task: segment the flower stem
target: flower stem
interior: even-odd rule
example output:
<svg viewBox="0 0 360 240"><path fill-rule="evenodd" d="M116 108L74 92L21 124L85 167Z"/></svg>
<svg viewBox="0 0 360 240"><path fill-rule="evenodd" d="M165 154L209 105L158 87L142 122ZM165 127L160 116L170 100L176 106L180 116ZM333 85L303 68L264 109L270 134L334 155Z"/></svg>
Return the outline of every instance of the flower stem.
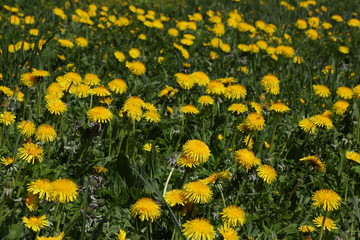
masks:
<svg viewBox="0 0 360 240"><path fill-rule="evenodd" d="M166 181L163 192L163 196L165 196L167 189L168 184L171 178L173 172L175 168L173 166L170 171L169 175Z"/></svg>
<svg viewBox="0 0 360 240"><path fill-rule="evenodd" d="M324 216L321 227L320 234L318 239L321 240L322 240L324 232L324 228L326 228L324 226L326 218L327 212L328 211L325 211Z"/></svg>

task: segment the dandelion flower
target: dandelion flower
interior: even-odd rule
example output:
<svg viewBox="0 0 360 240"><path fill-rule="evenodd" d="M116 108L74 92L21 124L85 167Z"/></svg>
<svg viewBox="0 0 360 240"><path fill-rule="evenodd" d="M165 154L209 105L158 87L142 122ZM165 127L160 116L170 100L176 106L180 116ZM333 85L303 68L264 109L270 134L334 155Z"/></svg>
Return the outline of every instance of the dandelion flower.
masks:
<svg viewBox="0 0 360 240"><path fill-rule="evenodd" d="M338 89L337 87L336 93L338 96L346 100L348 100L352 99L352 98L354 94L353 90L351 88L345 87L339 87Z"/></svg>
<svg viewBox="0 0 360 240"><path fill-rule="evenodd" d="M64 237L64 232L60 232L62 233L58 233L60 234L54 237L48 237L40 236L35 240L62 240Z"/></svg>
<svg viewBox="0 0 360 240"><path fill-rule="evenodd" d="M253 167L261 164L261 163L260 159L255 156L254 152L250 151L252 150L245 149L241 149L236 151L235 152L235 158L240 166L244 167L246 171Z"/></svg>
<svg viewBox="0 0 360 240"><path fill-rule="evenodd" d="M165 88L160 91L158 95L159 97L166 96L168 98L170 98L174 96L177 91L178 93L178 89L176 89L170 86L166 85L165 84Z"/></svg>
<svg viewBox="0 0 360 240"><path fill-rule="evenodd" d="M45 215L38 217L34 216L28 217L30 218L24 217L23 216L22 220L25 226L33 231L37 232L41 229L46 227L49 226L49 223Z"/></svg>
<svg viewBox="0 0 360 240"><path fill-rule="evenodd" d="M99 85L101 81L97 75L92 73L88 73L84 75L83 83L89 86L94 86Z"/></svg>
<svg viewBox="0 0 360 240"><path fill-rule="evenodd" d="M330 90L327 86L323 85L313 85L313 89L315 94L316 95L320 97L325 98L329 97L331 94Z"/></svg>
<svg viewBox="0 0 360 240"><path fill-rule="evenodd" d="M245 212L242 208L235 205L231 205L229 206L224 208L220 214L222 218L223 221L227 224L234 227L238 226L242 226L245 222L246 220L246 216Z"/></svg>
<svg viewBox="0 0 360 240"><path fill-rule="evenodd" d="M223 239L224 240L238 240L239 238L238 233L235 231L236 230L226 225L222 225L224 226L220 226L218 230L221 235L222 235Z"/></svg>
<svg viewBox="0 0 360 240"><path fill-rule="evenodd" d="M58 41L60 45L61 46L67 48L73 48L74 46L74 45L70 40L66 39L59 39Z"/></svg>
<svg viewBox="0 0 360 240"><path fill-rule="evenodd" d="M131 207L130 211L130 215L133 217L139 217L141 221L148 221L150 220L152 222L159 218L161 215L160 206L153 199L149 198L141 198Z"/></svg>
<svg viewBox="0 0 360 240"><path fill-rule="evenodd" d="M170 191L169 191L165 194L164 198L167 204L172 207L176 205L180 205L185 206L186 199L185 196L184 191L179 189L175 189Z"/></svg>
<svg viewBox="0 0 360 240"><path fill-rule="evenodd" d="M354 97L357 99L360 99L360 84L356 86L353 88Z"/></svg>
<svg viewBox="0 0 360 240"><path fill-rule="evenodd" d="M36 77L45 77L50 76L50 73L48 71L44 70L33 69L31 74Z"/></svg>
<svg viewBox="0 0 360 240"><path fill-rule="evenodd" d="M51 199L52 189L52 182L48 179L38 179L38 180L30 182L27 189L29 193L31 193L35 195L37 195L41 198L46 198L44 199L49 200Z"/></svg>
<svg viewBox="0 0 360 240"><path fill-rule="evenodd" d="M30 163L34 164L36 159L37 160L40 162L44 161L43 160L44 151L42 147L36 144L29 142L28 143L24 143L21 148L18 149L18 155L20 159L25 160L29 163Z"/></svg>
<svg viewBox="0 0 360 240"><path fill-rule="evenodd" d="M249 110L248 109L246 105L239 103L235 103L231 105L230 105L227 110L233 113L240 114L245 112Z"/></svg>
<svg viewBox="0 0 360 240"><path fill-rule="evenodd" d="M131 48L128 53L129 53L130 57L134 59L139 58L141 55L141 53L139 49L135 48Z"/></svg>
<svg viewBox="0 0 360 240"><path fill-rule="evenodd" d="M58 179L51 183L51 196L52 200L54 200L58 201L62 203L69 202L73 202L77 198L79 189L76 184L72 181L68 179Z"/></svg>
<svg viewBox="0 0 360 240"><path fill-rule="evenodd" d="M313 123L310 119L306 118L301 120L300 120L298 124L300 128L304 131L308 133L313 134L315 133L316 127L315 123Z"/></svg>
<svg viewBox="0 0 360 240"><path fill-rule="evenodd" d="M247 126L249 130L254 131L258 131L263 130L265 127L265 122L264 118L262 114L254 113L250 113L246 118L244 121L244 122Z"/></svg>
<svg viewBox="0 0 360 240"><path fill-rule="evenodd" d="M176 81L180 86L182 88L186 90L188 90L195 86L195 78L194 78L190 75L189 75L182 73L176 73L175 75Z"/></svg>
<svg viewBox="0 0 360 240"><path fill-rule="evenodd" d="M125 66L131 71L131 73L135 74L136 75L141 75L145 74L146 70L145 64L141 63L143 62L136 61L134 62L126 62Z"/></svg>
<svg viewBox="0 0 360 240"><path fill-rule="evenodd" d="M213 194L209 186L204 183L205 182L199 181L195 181L185 184L183 187L184 194L187 200L194 203L198 203L203 204L208 203L210 202L212 198L212 194Z"/></svg>
<svg viewBox="0 0 360 240"><path fill-rule="evenodd" d="M3 165L8 166L14 163L14 157L2 157L1 156L0 161Z"/></svg>
<svg viewBox="0 0 360 240"><path fill-rule="evenodd" d="M280 85L279 87L280 82L278 78L273 74L268 74L261 79L261 84L265 90L267 92L274 95L278 95L280 92Z"/></svg>
<svg viewBox="0 0 360 240"><path fill-rule="evenodd" d="M302 161L307 162L314 166L317 170L321 172L325 172L326 170L326 166L324 162L322 162L320 158L316 156L309 156L311 155L308 156L300 159L300 161Z"/></svg>
<svg viewBox="0 0 360 240"><path fill-rule="evenodd" d="M82 37L79 37L75 39L75 42L78 46L83 48L88 46L88 40L86 38Z"/></svg>
<svg viewBox="0 0 360 240"><path fill-rule="evenodd" d="M109 90L118 94L121 94L126 92L128 87L125 81L121 79L114 79L108 83L108 86Z"/></svg>
<svg viewBox="0 0 360 240"><path fill-rule="evenodd" d="M67 106L62 100L58 99L55 99L47 101L46 106L47 109L51 114L60 115L65 112L67 111Z"/></svg>
<svg viewBox="0 0 360 240"><path fill-rule="evenodd" d="M49 142L51 142L55 140L57 135L56 131L51 125L47 124L41 124L37 129L35 135L36 140L40 141L44 143Z"/></svg>
<svg viewBox="0 0 360 240"><path fill-rule="evenodd" d="M225 97L228 99L236 99L245 98L247 93L247 91L245 87L239 84L235 84L233 85L229 85L226 89L224 93Z"/></svg>
<svg viewBox="0 0 360 240"><path fill-rule="evenodd" d="M156 111L146 111L143 115L145 119L149 122L153 122L156 123L160 122L161 118L160 119L160 114Z"/></svg>
<svg viewBox="0 0 360 240"><path fill-rule="evenodd" d="M277 177L277 173L273 167L269 165L265 164L260 166L256 169L258 176L264 180L265 182L269 184L275 181Z"/></svg>
<svg viewBox="0 0 360 240"><path fill-rule="evenodd" d="M190 240L211 240L215 239L215 232L214 228L208 220L204 218L196 218L192 220L189 220L181 226L183 227L182 231L185 237Z"/></svg>
<svg viewBox="0 0 360 240"><path fill-rule="evenodd" d="M349 54L350 51L348 47L346 46L340 46L338 49L339 52L345 54Z"/></svg>
<svg viewBox="0 0 360 240"><path fill-rule="evenodd" d="M115 51L114 54L115 58L120 62L124 62L126 58L124 53L119 51Z"/></svg>
<svg viewBox="0 0 360 240"><path fill-rule="evenodd" d="M91 121L99 123L106 123L110 121L113 117L113 115L110 110L106 109L107 108L100 106L98 106L91 109L87 112L87 116L89 119Z"/></svg>
<svg viewBox="0 0 360 240"><path fill-rule="evenodd" d="M187 105L182 107L181 106L180 111L186 114L199 114L200 112L195 106L191 105Z"/></svg>
<svg viewBox="0 0 360 240"><path fill-rule="evenodd" d="M220 95L226 92L226 88L222 82L218 80L213 80L207 85L206 89L206 93L209 94Z"/></svg>
<svg viewBox="0 0 360 240"><path fill-rule="evenodd" d="M20 78L22 84L28 87L34 87L38 81L38 78L31 73L25 73L21 75Z"/></svg>
<svg viewBox="0 0 360 240"><path fill-rule="evenodd" d="M195 159L187 157L183 155L180 156L180 157L176 159L176 164L181 167L193 168L201 164L201 162L195 160Z"/></svg>
<svg viewBox="0 0 360 240"><path fill-rule="evenodd" d="M206 73L198 71L199 72L195 72L189 75L193 78L193 80L197 85L202 86L207 86L209 84L210 80L208 76L207 77Z"/></svg>
<svg viewBox="0 0 360 240"><path fill-rule="evenodd" d="M15 121L16 116L11 112L6 111L0 114L0 123L4 124L6 126L13 124Z"/></svg>
<svg viewBox="0 0 360 240"><path fill-rule="evenodd" d="M210 156L210 150L208 146L203 141L195 139L192 140L188 140L183 146L182 151L182 155L183 155L188 158L193 159L197 162L202 163L207 162Z"/></svg>
<svg viewBox="0 0 360 240"><path fill-rule="evenodd" d="M302 225L304 226L300 226L298 229L298 231L305 233L314 232L315 230L316 229L312 226L308 225Z"/></svg>
<svg viewBox="0 0 360 240"><path fill-rule="evenodd" d="M22 121L18 124L17 128L23 136L28 137L26 138L33 136L31 135L35 134L36 128L35 124L32 122L28 120L23 120L25 121Z"/></svg>
<svg viewBox="0 0 360 240"><path fill-rule="evenodd" d="M322 115L315 115L310 118L310 121L314 123L317 127L327 128L328 129L332 129L334 127L330 118L326 117Z"/></svg>
<svg viewBox="0 0 360 240"><path fill-rule="evenodd" d="M211 96L205 95L199 97L198 101L201 105L206 106L212 105L214 104L214 100Z"/></svg>
<svg viewBox="0 0 360 240"><path fill-rule="evenodd" d="M115 233L115 235L116 235L118 240L127 240L126 236L126 232L123 230L121 229L120 228L119 233Z"/></svg>
<svg viewBox="0 0 360 240"><path fill-rule="evenodd" d="M344 100L340 100L336 102L335 102L333 106L333 108L334 112L338 115L343 115L346 111L349 105L349 102L348 102Z"/></svg>
<svg viewBox="0 0 360 240"><path fill-rule="evenodd" d="M325 230L331 231L337 228L336 225L332 219L325 217L325 221L324 218L324 216L320 216L316 218L313 221L316 226L321 228L321 227Z"/></svg>
<svg viewBox="0 0 360 240"><path fill-rule="evenodd" d="M25 203L28 208L31 211L35 211L33 210L37 209L39 201L39 196L32 193L29 193L25 199Z"/></svg>
<svg viewBox="0 0 360 240"><path fill-rule="evenodd" d="M315 192L312 197L313 202L312 205L315 205L313 206L321 208L325 211L331 211L336 210L340 207L341 199L339 195L334 191L329 189L322 189Z"/></svg>
<svg viewBox="0 0 360 240"><path fill-rule="evenodd" d="M346 153L345 154L347 159L354 161L360 164L360 154L352 151L346 151Z"/></svg>
<svg viewBox="0 0 360 240"><path fill-rule="evenodd" d="M282 103L278 102L279 103L275 103L271 104L270 108L269 106L269 111L274 111L278 113L281 113L286 112L292 110L289 107Z"/></svg>
<svg viewBox="0 0 360 240"><path fill-rule="evenodd" d="M105 97L111 95L111 92L108 90L103 86L98 86L92 89L91 90L91 94L94 95L102 97Z"/></svg>

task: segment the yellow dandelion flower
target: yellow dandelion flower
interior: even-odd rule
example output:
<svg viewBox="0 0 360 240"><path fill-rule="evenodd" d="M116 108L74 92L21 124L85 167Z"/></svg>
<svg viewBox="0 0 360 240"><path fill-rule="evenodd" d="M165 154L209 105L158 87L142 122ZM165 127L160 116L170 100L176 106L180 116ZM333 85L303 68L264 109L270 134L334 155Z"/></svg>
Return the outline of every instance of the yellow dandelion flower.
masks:
<svg viewBox="0 0 360 240"><path fill-rule="evenodd" d="M89 86L85 84L80 84L76 86L72 85L70 86L69 91L70 93L75 95L76 96L80 98L85 98L89 96L93 92Z"/></svg>
<svg viewBox="0 0 360 240"><path fill-rule="evenodd" d="M108 81L108 86L109 90L118 94L121 94L126 92L128 87L125 81L121 79L115 79L109 82Z"/></svg>
<svg viewBox="0 0 360 240"><path fill-rule="evenodd" d="M256 113L261 114L263 110L262 106L258 103L256 102L250 102L250 106L254 109Z"/></svg>
<svg viewBox="0 0 360 240"><path fill-rule="evenodd" d="M45 77L50 76L50 73L48 71L44 70L32 69L32 73L31 74L36 77Z"/></svg>
<svg viewBox="0 0 360 240"><path fill-rule="evenodd" d="M206 106L212 105L214 104L214 100L211 96L205 95L199 97L198 101L201 105Z"/></svg>
<svg viewBox="0 0 360 240"><path fill-rule="evenodd" d="M41 230L41 229L46 227L49 226L49 223L45 215L37 217L36 216L32 216L28 218L27 217L23 217L22 220L25 226L33 231L37 232Z"/></svg>
<svg viewBox="0 0 360 240"><path fill-rule="evenodd" d="M38 78L31 73L25 73L21 75L20 78L22 84L28 87L34 87L38 81Z"/></svg>
<svg viewBox="0 0 360 240"><path fill-rule="evenodd" d="M325 221L324 219L324 216L320 216L316 218L313 221L316 227L321 227L325 230L331 231L337 228L336 225L332 219L325 217Z"/></svg>
<svg viewBox="0 0 360 240"><path fill-rule="evenodd" d="M35 136L36 140L40 141L44 143L49 142L51 142L55 140L57 136L57 132L56 131L51 125L47 124L41 124L37 129L35 133Z"/></svg>
<svg viewBox="0 0 360 240"><path fill-rule="evenodd" d="M360 99L360 84L356 86L353 88L354 97L357 99Z"/></svg>
<svg viewBox="0 0 360 240"><path fill-rule="evenodd" d="M137 200L135 204L131 207L130 211L130 215L135 218L135 217L139 217L141 221L148 221L150 220L152 222L159 218L161 215L160 207L156 202L156 201L150 198L142 198L138 200Z"/></svg>
<svg viewBox="0 0 360 240"><path fill-rule="evenodd" d="M224 223L229 224L227 225L235 227L237 226L241 226L245 223L246 219L246 215L244 210L240 207L235 205L231 205L229 206L224 208L220 214Z"/></svg>
<svg viewBox="0 0 360 240"><path fill-rule="evenodd" d="M176 73L175 75L176 81L180 86L182 88L186 90L188 90L195 86L195 79L189 75L182 73Z"/></svg>
<svg viewBox="0 0 360 240"><path fill-rule="evenodd" d="M330 90L327 86L323 85L313 85L313 89L315 94L316 95L320 97L325 98L329 97L331 94Z"/></svg>
<svg viewBox="0 0 360 240"><path fill-rule="evenodd" d="M117 235L117 240L128 240L126 237L126 232L124 230L120 229L119 232L120 233L115 233L116 237Z"/></svg>
<svg viewBox="0 0 360 240"><path fill-rule="evenodd" d="M35 240L61 240L63 239L65 234L63 233L65 232L61 232L56 236L52 237L48 237L40 236Z"/></svg>
<svg viewBox="0 0 360 240"><path fill-rule="evenodd" d="M91 109L87 112L87 116L90 121L100 123L106 123L110 121L113 117L113 115L110 110L106 109L107 108L100 106L98 106Z"/></svg>
<svg viewBox="0 0 360 240"><path fill-rule="evenodd" d="M203 182L201 181L195 181L185 184L183 187L184 194L187 200L193 203L197 203L204 204L209 203L212 199L212 194L213 194L209 186Z"/></svg>
<svg viewBox="0 0 360 240"><path fill-rule="evenodd" d="M232 178L232 174L229 169L226 170L221 172L217 172L213 173L206 178L201 180L206 184L215 184L217 181L222 180L230 180Z"/></svg>
<svg viewBox="0 0 360 240"><path fill-rule="evenodd" d="M145 111L143 115L145 119L149 122L157 123L160 122L161 118L160 119L160 114L156 111Z"/></svg>
<svg viewBox="0 0 360 240"><path fill-rule="evenodd" d="M304 226L300 226L298 229L298 231L305 233L308 233L316 231L314 230L316 229L312 226L308 225L302 225Z"/></svg>
<svg viewBox="0 0 360 240"><path fill-rule="evenodd" d="M82 78L78 73L72 72L70 72L66 73L63 77L64 81L70 85L74 85L76 86L82 83L83 79ZM58 77L56 80L58 81ZM60 81L61 77L59 80Z"/></svg>
<svg viewBox="0 0 360 240"><path fill-rule="evenodd" d="M354 93L352 89L347 87L339 87L338 89L337 87L336 93L338 96L346 100L349 100L353 98Z"/></svg>
<svg viewBox="0 0 360 240"><path fill-rule="evenodd" d="M131 48L128 53L129 53L130 57L134 59L139 58L141 55L141 53L139 49L135 48Z"/></svg>
<svg viewBox="0 0 360 240"><path fill-rule="evenodd" d="M72 181L68 179L58 179L51 183L51 196L52 200L59 201L60 203L71 202L75 201L78 195L78 188L76 184Z"/></svg>
<svg viewBox="0 0 360 240"><path fill-rule="evenodd" d="M99 85L101 81L99 77L95 74L91 73L86 73L88 74L85 74L83 81L83 83L89 86L94 86Z"/></svg>
<svg viewBox="0 0 360 240"><path fill-rule="evenodd" d="M211 240L215 239L215 232L214 228L208 220L204 218L196 218L192 220L189 220L181 226L183 227L182 231L185 237L190 240Z"/></svg>
<svg viewBox="0 0 360 240"><path fill-rule="evenodd" d="M338 49L339 52L345 54L349 54L350 51L348 47L346 46L340 46Z"/></svg>
<svg viewBox="0 0 360 240"><path fill-rule="evenodd" d="M245 149L241 149L236 151L235 152L235 158L240 166L244 167L246 171L253 167L261 164L261 163L260 159L255 156L254 152L250 151L252 150Z"/></svg>
<svg viewBox="0 0 360 240"><path fill-rule="evenodd" d="M75 40L75 42L78 46L83 48L88 46L88 44L89 44L87 39L83 37L77 37Z"/></svg>
<svg viewBox="0 0 360 240"><path fill-rule="evenodd" d="M169 191L165 194L164 198L167 204L172 207L176 205L186 206L185 205L186 200L185 196L184 191L179 189L175 189L170 191Z"/></svg>
<svg viewBox="0 0 360 240"><path fill-rule="evenodd" d="M237 232L232 228L226 225L221 225L223 226L220 226L218 230L221 235L222 235L223 239L224 240L237 240L241 237L239 237Z"/></svg>
<svg viewBox="0 0 360 240"><path fill-rule="evenodd" d="M200 112L195 106L191 105L187 105L182 107L181 106L180 110L182 113L189 114L199 114Z"/></svg>
<svg viewBox="0 0 360 240"><path fill-rule="evenodd" d="M130 72L136 75L141 75L145 74L146 70L145 64L141 63L143 62L136 61L134 62L126 62L125 66L130 70Z"/></svg>
<svg viewBox="0 0 360 240"><path fill-rule="evenodd" d="M345 154L347 159L354 161L360 164L360 154L352 151L346 151L346 153Z"/></svg>
<svg viewBox="0 0 360 240"><path fill-rule="evenodd" d="M291 111L291 109L287 106L284 104L280 102L275 103L271 104L270 108L269 106L269 111L274 111L279 113L288 112L286 111Z"/></svg>
<svg viewBox="0 0 360 240"><path fill-rule="evenodd" d="M349 25L347 26L354 27L360 28L360 20L358 19L353 18L349 20L348 20L347 24Z"/></svg>
<svg viewBox="0 0 360 240"><path fill-rule="evenodd" d="M207 77L206 73L202 72L195 72L189 75L193 78L193 80L194 82L200 86L207 86L209 84L210 80L208 76Z"/></svg>
<svg viewBox="0 0 360 240"><path fill-rule="evenodd" d="M1 156L0 161L3 165L8 166L14 163L14 159L15 161L14 157L2 157Z"/></svg>
<svg viewBox="0 0 360 240"><path fill-rule="evenodd" d="M36 160L40 162L44 161L43 160L44 151L42 147L36 144L29 142L28 143L24 143L21 148L18 149L18 157L23 160L25 160L29 163L35 164L35 160Z"/></svg>
<svg viewBox="0 0 360 240"><path fill-rule="evenodd" d="M249 130L252 131L259 131L264 129L265 127L265 120L262 114L254 113L250 113L246 118L244 121L244 122Z"/></svg>
<svg viewBox="0 0 360 240"><path fill-rule="evenodd" d="M183 155L182 155L176 159L176 164L181 167L193 168L201 164L201 162L197 161L193 158L190 158Z"/></svg>
<svg viewBox="0 0 360 240"><path fill-rule="evenodd" d="M170 98L174 96L177 91L178 93L178 89L176 89L170 86L166 85L165 84L165 88L160 91L158 95L159 97L166 96L168 98Z"/></svg>
<svg viewBox="0 0 360 240"><path fill-rule="evenodd" d="M115 58L120 62L124 62L126 58L124 53L120 51L115 51L114 54Z"/></svg>
<svg viewBox="0 0 360 240"><path fill-rule="evenodd" d="M338 115L343 115L345 113L349 106L349 102L348 102L344 100L340 100L334 103L333 108L334 112Z"/></svg>
<svg viewBox="0 0 360 240"><path fill-rule="evenodd" d="M210 81L206 88L206 93L209 94L220 95L225 93L226 89L226 88L222 82L218 80L213 80L211 81Z"/></svg>
<svg viewBox="0 0 360 240"><path fill-rule="evenodd" d="M327 117L322 115L315 115L310 118L311 123L312 122L318 127L324 128L331 129L334 127L330 118Z"/></svg>
<svg viewBox="0 0 360 240"><path fill-rule="evenodd" d="M51 114L60 115L65 112L67 111L67 106L64 102L59 99L55 99L47 101L46 106L47 109Z"/></svg>
<svg viewBox="0 0 360 240"><path fill-rule="evenodd" d="M108 90L103 86L98 86L92 89L91 90L91 94L94 95L102 97L105 97L111 95L111 92Z"/></svg>
<svg viewBox="0 0 360 240"><path fill-rule="evenodd" d="M27 187L28 192L39 196L39 198L46 198L44 199L49 200L51 199L52 189L52 184L50 180L48 179L38 179L38 180L30 182L28 185L28 189Z"/></svg>
<svg viewBox="0 0 360 240"><path fill-rule="evenodd" d="M101 173L105 173L109 170L107 168L100 166L94 166L93 169L94 169L96 173L100 174Z"/></svg>
<svg viewBox="0 0 360 240"><path fill-rule="evenodd" d="M59 39L58 41L60 45L61 46L67 48L73 48L74 46L74 45L70 40L66 39Z"/></svg>
<svg viewBox="0 0 360 240"><path fill-rule="evenodd" d="M28 193L27 197L25 199L25 203L28 208L31 211L35 211L33 210L37 209L39 201L39 196L32 193Z"/></svg>
<svg viewBox="0 0 360 240"><path fill-rule="evenodd" d="M300 128L304 131L308 133L313 134L315 133L316 127L315 123L313 123L310 119L306 118L301 120L300 120L298 124Z"/></svg>
<svg viewBox="0 0 360 240"><path fill-rule="evenodd" d="M188 140L183 146L182 151L182 155L187 158L194 159L196 163L197 162L202 163L207 162L210 156L210 152L211 152L208 146L203 141L195 139L191 140Z"/></svg>
<svg viewBox="0 0 360 240"><path fill-rule="evenodd" d="M239 84L235 84L233 85L229 85L226 89L224 93L224 96L228 99L236 99L245 98L247 93L247 91L245 87Z"/></svg>
<svg viewBox="0 0 360 240"><path fill-rule="evenodd" d="M315 29L310 29L305 32L305 33L308 38L312 40L317 40L319 38L319 34L317 30Z"/></svg>
<svg viewBox="0 0 360 240"><path fill-rule="evenodd" d="M322 162L320 158L316 156L310 156L309 154L309 156L301 158L300 161L308 162L309 163L314 166L317 170L321 172L325 172L326 170L326 166L324 162Z"/></svg>
<svg viewBox="0 0 360 240"><path fill-rule="evenodd" d="M331 211L339 209L341 201L341 199L339 195L334 191L329 189L323 189L316 191L312 196L313 203L311 204L317 207L321 208L325 211Z"/></svg>
<svg viewBox="0 0 360 240"><path fill-rule="evenodd" d="M23 136L28 137L26 138L33 136L31 135L35 134L36 128L35 124L32 122L28 120L23 120L25 121L22 121L18 124L17 128Z"/></svg>
<svg viewBox="0 0 360 240"><path fill-rule="evenodd" d="M6 111L0 114L0 123L4 124L6 126L13 124L15 121L16 116L11 112Z"/></svg>
<svg viewBox="0 0 360 240"><path fill-rule="evenodd" d="M268 74L261 79L261 84L267 93L273 94L274 95L278 95L280 92L280 82L278 78L273 74Z"/></svg>
<svg viewBox="0 0 360 240"><path fill-rule="evenodd" d="M277 173L275 169L271 166L266 164L259 166L256 171L257 171L258 176L264 180L265 182L269 184L275 181L277 177Z"/></svg>
<svg viewBox="0 0 360 240"><path fill-rule="evenodd" d="M231 105L230 105L227 110L233 113L240 114L245 112L248 111L248 107L246 105L239 103L235 103Z"/></svg>

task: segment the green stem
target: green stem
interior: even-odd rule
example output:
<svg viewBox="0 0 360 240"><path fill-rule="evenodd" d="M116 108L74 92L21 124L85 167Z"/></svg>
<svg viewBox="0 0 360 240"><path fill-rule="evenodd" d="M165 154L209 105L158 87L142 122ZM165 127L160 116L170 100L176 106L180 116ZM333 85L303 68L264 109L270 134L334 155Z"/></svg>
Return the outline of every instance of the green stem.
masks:
<svg viewBox="0 0 360 240"><path fill-rule="evenodd" d="M56 208L58 210L57 215L57 221L56 228L56 232L59 232L60 230L60 226L61 220L63 209L63 204L61 204L60 209L59 211L59 208L60 202L58 202Z"/></svg>
<svg viewBox="0 0 360 240"><path fill-rule="evenodd" d="M290 201L293 195L300 184L304 179L305 176L303 175L302 174L300 180L299 178L296 184L292 190L288 198L285 203L285 207L287 207L288 202Z"/></svg>
<svg viewBox="0 0 360 240"><path fill-rule="evenodd" d="M218 184L216 185L217 189L221 192L220 193L222 200L224 208L226 207L226 204L225 199L223 194L222 189L220 184Z"/></svg>

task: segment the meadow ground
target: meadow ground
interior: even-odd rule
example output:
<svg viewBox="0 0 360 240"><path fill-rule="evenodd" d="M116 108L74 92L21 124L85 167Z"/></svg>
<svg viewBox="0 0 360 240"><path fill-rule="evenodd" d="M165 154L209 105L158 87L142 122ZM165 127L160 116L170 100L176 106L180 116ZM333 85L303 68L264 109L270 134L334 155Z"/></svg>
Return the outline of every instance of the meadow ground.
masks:
<svg viewBox="0 0 360 240"><path fill-rule="evenodd" d="M274 239L359 239L360 219L360 79L360 7L355 1L315 0L302 1L298 0L178 1L162 0L50 1L2 0L0 7L0 180L0 239L60 240L111 239L197 240Z"/></svg>

